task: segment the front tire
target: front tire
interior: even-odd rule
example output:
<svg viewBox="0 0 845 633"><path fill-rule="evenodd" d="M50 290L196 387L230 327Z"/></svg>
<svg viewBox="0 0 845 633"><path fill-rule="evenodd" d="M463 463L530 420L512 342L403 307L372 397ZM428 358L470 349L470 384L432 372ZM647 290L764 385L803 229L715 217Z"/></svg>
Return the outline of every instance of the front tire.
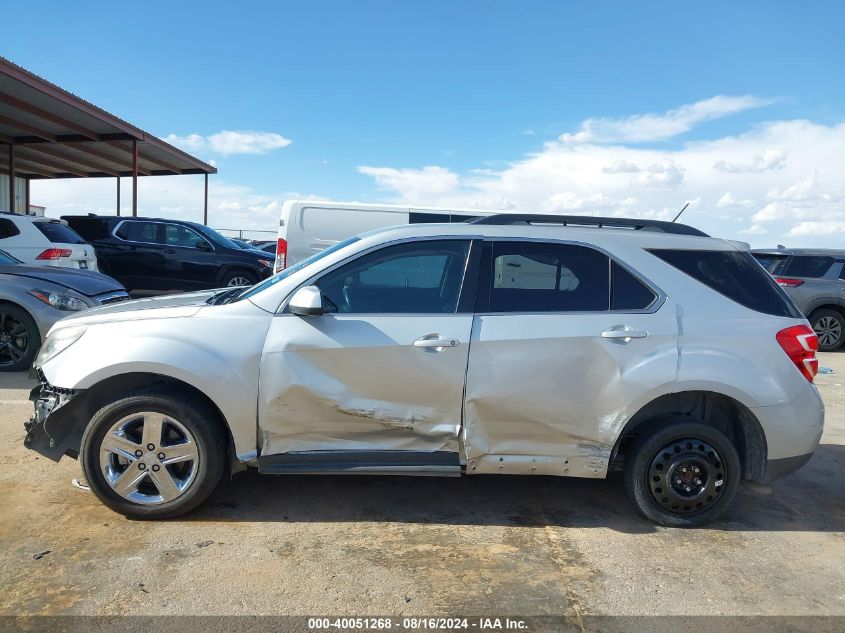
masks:
<svg viewBox="0 0 845 633"><path fill-rule="evenodd" d="M104 406L94 414L83 435L80 452L82 470L92 490L104 505L126 517L140 519L160 519L176 517L194 509L210 495L220 480L226 461L225 437L222 424L216 412L204 402L181 393L158 390L140 390L128 394Z"/></svg>
<svg viewBox="0 0 845 633"><path fill-rule="evenodd" d="M0 371L11 372L28 370L31 365L41 345L40 333L34 320L26 311L13 305L5 304L0 304Z"/></svg>
<svg viewBox="0 0 845 633"><path fill-rule="evenodd" d="M232 287L251 286L257 283L257 278L252 272L241 269L234 269L224 273L221 280L221 287Z"/></svg>
<svg viewBox="0 0 845 633"><path fill-rule="evenodd" d="M845 341L845 318L839 311L827 308L823 308L818 310L811 315L810 322L812 327L818 338L819 344L819 350L825 352L834 351L840 347Z"/></svg>
<svg viewBox="0 0 845 633"><path fill-rule="evenodd" d="M715 519L729 507L737 492L742 474L738 453L729 439L717 429L701 423L681 421L671 421L653 427L637 437L626 458L625 471L625 485L630 498L645 517L666 527L693 527L703 525Z"/></svg>

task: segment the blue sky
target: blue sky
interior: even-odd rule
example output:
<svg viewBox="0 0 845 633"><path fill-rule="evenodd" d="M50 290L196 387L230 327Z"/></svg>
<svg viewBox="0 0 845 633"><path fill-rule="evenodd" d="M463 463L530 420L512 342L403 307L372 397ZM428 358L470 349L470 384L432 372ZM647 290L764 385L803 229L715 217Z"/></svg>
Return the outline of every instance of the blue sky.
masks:
<svg viewBox="0 0 845 633"><path fill-rule="evenodd" d="M840 240L845 236L845 194L829 162L845 135L845 6L837 2L708 2L285 2L19 3L3 8L8 24L38 24L38 29L6 29L2 55L143 128L179 144L220 167L212 191L213 224L266 225L280 200L291 195L540 210L660 216L692 199L691 217L712 230L731 218L726 235L763 244L792 238L812 244ZM165 184L143 184L141 205L146 212L196 213L195 182L178 177ZM42 185L34 190L50 205L68 203L96 208L112 204L112 185L71 182ZM237 139L226 150L208 137L224 131L265 133ZM567 177L573 163L593 166L589 174ZM801 152L818 144L818 166ZM794 232L802 222L818 223ZM629 168L613 171L620 160Z"/></svg>

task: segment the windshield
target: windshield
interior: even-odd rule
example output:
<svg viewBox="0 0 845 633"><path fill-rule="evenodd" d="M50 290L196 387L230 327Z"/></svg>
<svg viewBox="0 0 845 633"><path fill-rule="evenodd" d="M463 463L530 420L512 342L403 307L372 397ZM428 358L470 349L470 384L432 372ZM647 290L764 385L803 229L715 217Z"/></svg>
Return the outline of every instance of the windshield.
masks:
<svg viewBox="0 0 845 633"><path fill-rule="evenodd" d="M203 234L205 236L217 245L236 250L240 250L244 247L224 236L213 229L202 225L191 223L191 227Z"/></svg>
<svg viewBox="0 0 845 633"><path fill-rule="evenodd" d="M4 251L0 250L0 265L16 265L22 263Z"/></svg>
<svg viewBox="0 0 845 633"><path fill-rule="evenodd" d="M361 239L357 236L342 241L330 247L307 258L246 290L241 294L237 296L236 300L246 299L270 287L323 258Z"/></svg>

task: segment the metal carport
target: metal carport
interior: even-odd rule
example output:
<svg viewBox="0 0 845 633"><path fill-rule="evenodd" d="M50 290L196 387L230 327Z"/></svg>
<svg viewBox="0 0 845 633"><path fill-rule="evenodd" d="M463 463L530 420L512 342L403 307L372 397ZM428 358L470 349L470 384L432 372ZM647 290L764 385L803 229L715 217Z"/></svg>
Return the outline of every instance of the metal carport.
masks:
<svg viewBox="0 0 845 633"><path fill-rule="evenodd" d="M117 213L120 214L120 177L132 177L132 215L137 216L137 180L139 176L203 174L205 182L203 223L208 224L208 175L216 173L216 168L51 83L0 56L0 174L6 174L8 189L0 202L0 208L12 211L29 208L29 182L34 179L108 177L116 178ZM23 196L16 190L23 185Z"/></svg>

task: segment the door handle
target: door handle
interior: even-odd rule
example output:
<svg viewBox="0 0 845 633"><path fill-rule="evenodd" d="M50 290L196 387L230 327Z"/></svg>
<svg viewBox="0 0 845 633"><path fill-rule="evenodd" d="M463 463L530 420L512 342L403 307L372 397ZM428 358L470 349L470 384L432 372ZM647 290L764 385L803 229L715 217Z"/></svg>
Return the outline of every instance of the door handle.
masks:
<svg viewBox="0 0 845 633"><path fill-rule="evenodd" d="M648 336L648 332L643 330L635 330L626 326L617 326L606 330L601 333L601 337L617 343L626 343L635 338L645 338Z"/></svg>
<svg viewBox="0 0 845 633"><path fill-rule="evenodd" d="M440 351L448 347L455 347L460 345L460 341L456 339L444 338L437 334L428 334L413 341L413 346L425 350L429 350Z"/></svg>

